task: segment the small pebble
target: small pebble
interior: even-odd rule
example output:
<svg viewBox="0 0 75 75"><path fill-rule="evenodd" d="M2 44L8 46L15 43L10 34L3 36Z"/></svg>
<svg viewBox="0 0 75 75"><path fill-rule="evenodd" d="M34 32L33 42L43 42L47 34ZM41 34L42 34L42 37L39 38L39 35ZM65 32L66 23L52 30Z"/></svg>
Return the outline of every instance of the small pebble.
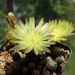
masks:
<svg viewBox="0 0 75 75"><path fill-rule="evenodd" d="M2 69L0 69L0 75L5 75L7 73Z"/></svg>

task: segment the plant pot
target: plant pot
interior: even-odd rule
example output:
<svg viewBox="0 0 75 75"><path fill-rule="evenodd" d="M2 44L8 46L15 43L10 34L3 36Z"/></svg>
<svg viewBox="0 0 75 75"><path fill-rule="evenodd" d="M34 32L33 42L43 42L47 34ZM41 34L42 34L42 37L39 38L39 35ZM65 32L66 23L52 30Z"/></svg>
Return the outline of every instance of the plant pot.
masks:
<svg viewBox="0 0 75 75"><path fill-rule="evenodd" d="M66 69L66 65L67 66L70 59L70 57L72 53L72 52L71 48L67 45L60 43L56 43L56 44L51 46L50 49L54 47L55 46L63 48L65 52L67 51L71 52L68 54L68 57L64 66L63 62L61 65L62 67L62 72L59 71L60 69L59 70L57 69L60 74L57 75L63 75ZM57 56L58 55L55 55L51 54L52 58L53 56ZM62 51L61 54L63 55ZM59 57L60 54L58 54ZM54 58L55 58L56 57L54 57Z"/></svg>
<svg viewBox="0 0 75 75"><path fill-rule="evenodd" d="M59 43L54 44L56 45L50 45L52 46L48 48L52 51L49 53L47 53L43 52L42 55L35 55L34 52L31 52L29 53L24 56L22 55L24 55L22 51L18 52L15 52L15 50L11 50L10 48L8 51L6 46L6 51L5 51L2 49L1 49L3 52L7 52L9 56L9 53L10 55L9 57L11 58L12 55L12 57L11 61L13 62L8 61L10 62L5 61L5 64L3 70L5 69L5 73L8 75L63 75L64 72L66 68L66 64L67 65L72 52L71 50L67 45ZM8 49L9 47L13 47L10 43L8 46ZM3 49L3 46L2 47ZM1 53L2 55L2 52Z"/></svg>

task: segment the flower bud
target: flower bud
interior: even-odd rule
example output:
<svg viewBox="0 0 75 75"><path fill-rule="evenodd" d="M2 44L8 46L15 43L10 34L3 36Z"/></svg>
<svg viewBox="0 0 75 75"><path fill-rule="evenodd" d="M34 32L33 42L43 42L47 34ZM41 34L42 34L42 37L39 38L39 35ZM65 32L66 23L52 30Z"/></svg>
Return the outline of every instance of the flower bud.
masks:
<svg viewBox="0 0 75 75"><path fill-rule="evenodd" d="M9 12L7 17L7 21L11 28L14 28L14 25L18 24L18 20L17 19L14 15L13 12Z"/></svg>

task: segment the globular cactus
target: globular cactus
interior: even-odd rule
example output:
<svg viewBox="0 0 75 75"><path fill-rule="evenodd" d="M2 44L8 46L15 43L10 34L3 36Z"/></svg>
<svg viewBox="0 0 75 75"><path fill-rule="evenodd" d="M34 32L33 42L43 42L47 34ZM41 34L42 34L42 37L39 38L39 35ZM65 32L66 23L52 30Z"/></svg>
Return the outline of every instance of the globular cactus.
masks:
<svg viewBox="0 0 75 75"><path fill-rule="evenodd" d="M52 74L48 71L44 71L41 75L50 75Z"/></svg>
<svg viewBox="0 0 75 75"><path fill-rule="evenodd" d="M13 61L19 61L21 57L20 56L18 52L13 52L11 55L13 59Z"/></svg>
<svg viewBox="0 0 75 75"><path fill-rule="evenodd" d="M32 73L32 75L40 75L40 71L36 69L36 71L35 69Z"/></svg>
<svg viewBox="0 0 75 75"><path fill-rule="evenodd" d="M62 56L58 56L55 60L58 64L60 64L64 62L65 62L65 60L64 56L60 55Z"/></svg>
<svg viewBox="0 0 75 75"><path fill-rule="evenodd" d="M47 57L46 57L45 61L45 65L47 69L51 70L55 70L57 67L57 63L49 56Z"/></svg>
<svg viewBox="0 0 75 75"><path fill-rule="evenodd" d="M35 68L35 63L31 62L28 64L28 67L29 71L33 71Z"/></svg>
<svg viewBox="0 0 75 75"><path fill-rule="evenodd" d="M64 49L60 47L56 47L56 46L51 49L51 54L54 59L60 55L61 55Z"/></svg>
<svg viewBox="0 0 75 75"><path fill-rule="evenodd" d="M21 75L22 74L21 69L22 71L22 66L21 65L18 61L14 61L10 66L12 68L11 72L12 70L12 75ZM8 74L7 73L7 75L8 75Z"/></svg>
<svg viewBox="0 0 75 75"><path fill-rule="evenodd" d="M24 75L28 75L28 68L27 67L23 67L22 70L22 74Z"/></svg>

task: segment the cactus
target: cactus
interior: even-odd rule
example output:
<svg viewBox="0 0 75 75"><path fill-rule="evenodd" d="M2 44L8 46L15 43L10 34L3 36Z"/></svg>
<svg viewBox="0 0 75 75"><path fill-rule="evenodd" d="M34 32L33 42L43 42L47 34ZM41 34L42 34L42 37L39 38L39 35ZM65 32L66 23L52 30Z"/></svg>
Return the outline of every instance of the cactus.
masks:
<svg viewBox="0 0 75 75"><path fill-rule="evenodd" d="M20 56L18 52L13 52L11 55L13 59L13 61L19 61L21 57Z"/></svg>
<svg viewBox="0 0 75 75"><path fill-rule="evenodd" d="M56 47L56 46L52 48L51 51L54 57L55 56L56 57L62 54L62 52L64 49L60 47Z"/></svg>
<svg viewBox="0 0 75 75"><path fill-rule="evenodd" d="M32 73L32 75L40 75L40 71L36 69L36 71L35 69Z"/></svg>
<svg viewBox="0 0 75 75"><path fill-rule="evenodd" d="M45 71L41 74L44 75L50 75L52 74L48 71Z"/></svg>
<svg viewBox="0 0 75 75"><path fill-rule="evenodd" d="M49 55L47 58L46 56L45 62L46 68L50 70L55 70L57 68L57 64Z"/></svg>
<svg viewBox="0 0 75 75"><path fill-rule="evenodd" d="M62 56L58 56L55 60L56 62L60 64L64 62L65 61L64 56L60 55Z"/></svg>
<svg viewBox="0 0 75 75"><path fill-rule="evenodd" d="M28 75L28 68L27 67L23 67L22 70L22 74L24 75Z"/></svg>

